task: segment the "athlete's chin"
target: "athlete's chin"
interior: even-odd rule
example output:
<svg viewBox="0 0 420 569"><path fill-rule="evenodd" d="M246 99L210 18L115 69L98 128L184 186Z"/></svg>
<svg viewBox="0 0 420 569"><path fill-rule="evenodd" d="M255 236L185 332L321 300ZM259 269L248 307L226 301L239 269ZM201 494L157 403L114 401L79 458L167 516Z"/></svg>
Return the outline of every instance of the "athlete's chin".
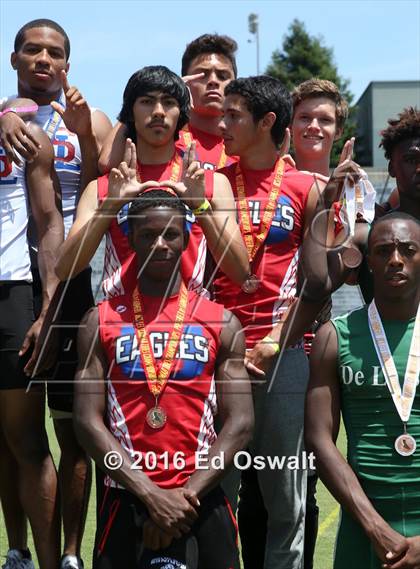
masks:
<svg viewBox="0 0 420 569"><path fill-rule="evenodd" d="M147 143L151 146L158 148L163 147L167 145L173 140L174 140L173 134L172 132L170 137L166 131L164 136L159 134L156 134L158 135L152 137L148 137L148 139L145 139Z"/></svg>
<svg viewBox="0 0 420 569"><path fill-rule="evenodd" d="M176 269L175 265L166 261L149 261L147 271L147 276L152 279L158 282L167 281L171 278L173 274Z"/></svg>
<svg viewBox="0 0 420 569"><path fill-rule="evenodd" d="M328 150L325 145L323 141L319 140L309 139L302 139L299 144L295 145L296 152L306 153L310 152L314 154L325 154Z"/></svg>
<svg viewBox="0 0 420 569"><path fill-rule="evenodd" d="M198 106L194 108L194 112L199 115L210 118L221 117L223 110L223 106L221 102L212 100L214 101L204 101Z"/></svg>

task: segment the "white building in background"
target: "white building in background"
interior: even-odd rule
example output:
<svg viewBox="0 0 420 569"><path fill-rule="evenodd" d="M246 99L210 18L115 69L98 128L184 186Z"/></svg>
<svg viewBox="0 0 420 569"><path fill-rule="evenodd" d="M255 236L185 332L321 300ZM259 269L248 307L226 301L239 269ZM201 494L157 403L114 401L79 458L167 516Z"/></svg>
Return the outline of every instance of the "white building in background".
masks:
<svg viewBox="0 0 420 569"><path fill-rule="evenodd" d="M388 167L383 151L379 146L381 137L380 133L387 125L387 120L392 117L396 118L403 108L410 106L420 107L420 81L371 81L357 102L357 132L355 145L356 161L362 166L372 167L379 170Z"/></svg>

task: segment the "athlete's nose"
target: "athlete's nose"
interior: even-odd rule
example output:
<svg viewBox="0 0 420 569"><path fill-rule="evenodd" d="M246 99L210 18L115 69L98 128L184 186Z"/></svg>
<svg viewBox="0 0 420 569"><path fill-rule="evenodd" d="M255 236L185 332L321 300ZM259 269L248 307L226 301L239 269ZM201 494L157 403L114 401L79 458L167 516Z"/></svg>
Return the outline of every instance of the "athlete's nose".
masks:
<svg viewBox="0 0 420 569"><path fill-rule="evenodd" d="M154 248L155 252L156 250L167 249L167 243L164 235L162 234L160 234L156 239L154 244Z"/></svg>
<svg viewBox="0 0 420 569"><path fill-rule="evenodd" d="M214 70L210 73L208 83L208 87L218 87L220 84L220 82L215 71Z"/></svg>
<svg viewBox="0 0 420 569"><path fill-rule="evenodd" d="M36 60L38 64L49 65L50 65L51 61L51 59L47 49L45 48L38 52Z"/></svg>
<svg viewBox="0 0 420 569"><path fill-rule="evenodd" d="M165 113L164 108L161 102L160 101L156 101L155 106L154 104L153 110L152 112L153 116L164 116Z"/></svg>
<svg viewBox="0 0 420 569"><path fill-rule="evenodd" d="M392 252L389 260L389 264L393 266L400 266L404 264L402 255L401 255L399 251L398 246L395 246Z"/></svg>
<svg viewBox="0 0 420 569"><path fill-rule="evenodd" d="M225 119L223 116L220 120L219 125L218 123L219 128L223 135L226 131L226 126Z"/></svg>
<svg viewBox="0 0 420 569"><path fill-rule="evenodd" d="M310 130L319 130L319 123L317 118L315 116L310 122L307 128Z"/></svg>

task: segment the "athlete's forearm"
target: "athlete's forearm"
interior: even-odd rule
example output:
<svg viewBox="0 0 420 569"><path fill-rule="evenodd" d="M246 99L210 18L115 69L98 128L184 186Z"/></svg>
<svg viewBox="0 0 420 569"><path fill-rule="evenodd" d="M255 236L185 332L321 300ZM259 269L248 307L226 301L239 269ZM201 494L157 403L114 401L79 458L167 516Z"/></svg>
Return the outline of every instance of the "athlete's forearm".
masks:
<svg viewBox="0 0 420 569"><path fill-rule="evenodd" d="M99 171L102 175L108 172L114 167L117 167L123 159L127 135L127 131L125 125L119 122L117 122L106 138L102 147L99 158Z"/></svg>
<svg viewBox="0 0 420 569"><path fill-rule="evenodd" d="M310 225L303 241L302 253L300 260L301 270L305 279L305 288L304 293L306 297L314 301L321 300L331 294L331 284L328 251L328 234L330 230L329 223L331 219L330 210L328 206L321 195L318 200L313 220Z"/></svg>
<svg viewBox="0 0 420 569"><path fill-rule="evenodd" d="M330 492L336 499L358 522L371 540L377 530L387 525L385 521L374 508L361 486L359 481L354 472L337 448L331 438L327 439L319 436L313 431L307 431L305 435L305 442L308 452L314 452L318 471L321 479Z"/></svg>
<svg viewBox="0 0 420 569"><path fill-rule="evenodd" d="M57 256L57 252L60 246L63 242L64 232L62 219L58 212L52 219L46 228L41 228L38 241L38 263L43 290L41 315L45 316L51 301L57 288L59 281L55 272L55 267Z"/></svg>
<svg viewBox="0 0 420 569"><path fill-rule="evenodd" d="M308 332L325 304L323 300L316 302L309 302L301 298L297 298L294 303L290 305L286 312L282 316L281 321L273 328L273 332L269 335L282 346L289 347L299 341L306 332Z"/></svg>
<svg viewBox="0 0 420 569"><path fill-rule="evenodd" d="M218 267L235 283L241 285L249 274L249 264L247 252L238 226L236 224L232 224L228 217L215 212L212 210L196 218L205 235L208 247Z"/></svg>
<svg viewBox="0 0 420 569"><path fill-rule="evenodd" d="M130 456L106 427L100 417L92 417L90 414L85 416L84 411L73 415L75 433L80 443L85 449L87 453L101 470L116 482L120 484L126 489L146 504L150 495L156 490L155 484L140 470L133 468L133 460ZM107 467L111 465L117 466L117 462L112 463L112 460L121 462L121 466L111 469Z"/></svg>
<svg viewBox="0 0 420 569"><path fill-rule="evenodd" d="M91 218L80 230L72 234L72 231L60 247L57 263L55 269L60 280L66 280L74 277L87 268L90 262L97 250L112 220L116 214L115 208L106 200L100 204Z"/></svg>
<svg viewBox="0 0 420 569"><path fill-rule="evenodd" d="M18 97L14 99L9 99L3 103L0 107L0 112L8 108L16 108L17 110L16 114L23 120L26 121L33 120L35 117L37 112L38 106L32 99L26 98L22 98ZM0 118L0 129L1 127L1 116Z"/></svg>
<svg viewBox="0 0 420 569"><path fill-rule="evenodd" d="M195 491L200 498L221 482L227 471L232 465L235 454L239 451L244 449L250 441L254 424L252 415L241 414L241 415L226 419L216 441L211 447L206 459L202 461L202 470L196 470L185 486ZM223 461L224 468L217 468L218 461L215 462L216 468L212 466L212 459L219 458ZM241 396L240 392L237 396Z"/></svg>
<svg viewBox="0 0 420 569"><path fill-rule="evenodd" d="M90 133L82 136L78 136L81 154L81 170L80 193L84 192L83 191L90 182L98 177L99 169L98 171L99 150L100 152L98 141L92 129Z"/></svg>

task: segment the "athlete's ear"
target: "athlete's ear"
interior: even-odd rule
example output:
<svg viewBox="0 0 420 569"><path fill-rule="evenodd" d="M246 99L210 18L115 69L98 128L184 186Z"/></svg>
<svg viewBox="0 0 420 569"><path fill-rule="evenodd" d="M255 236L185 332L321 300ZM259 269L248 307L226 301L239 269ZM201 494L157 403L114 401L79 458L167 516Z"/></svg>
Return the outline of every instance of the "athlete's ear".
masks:
<svg viewBox="0 0 420 569"><path fill-rule="evenodd" d="M271 111L267 113L266 113L262 119L261 120L261 124L264 130L269 130L270 132L277 118L275 113Z"/></svg>
<svg viewBox="0 0 420 569"><path fill-rule="evenodd" d="M339 128L339 130L338 128L334 137L334 141L340 140L339 139L342 137L343 133L344 128L343 130L343 128Z"/></svg>
<svg viewBox="0 0 420 569"><path fill-rule="evenodd" d="M14 52L12 52L10 57L11 65L14 70L16 70L17 66L17 54Z"/></svg>
<svg viewBox="0 0 420 569"><path fill-rule="evenodd" d="M71 63L67 62L65 68L66 74L67 74L70 68L70 64Z"/></svg>

